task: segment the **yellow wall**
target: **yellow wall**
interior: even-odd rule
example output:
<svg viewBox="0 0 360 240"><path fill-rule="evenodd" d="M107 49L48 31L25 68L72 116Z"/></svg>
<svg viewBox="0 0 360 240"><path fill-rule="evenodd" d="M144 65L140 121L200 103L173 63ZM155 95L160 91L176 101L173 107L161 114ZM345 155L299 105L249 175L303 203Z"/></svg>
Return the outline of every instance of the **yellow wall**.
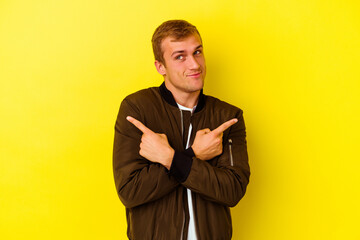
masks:
<svg viewBox="0 0 360 240"><path fill-rule="evenodd" d="M233 210L234 239L258 240L269 239L360 239L359 221L360 213L359 113L360 8L358 1L288 0L174 1L56 0L0 0L0 239L125 239L126 225L124 209L116 194L112 173L112 149L114 124L120 102L128 94L145 87L158 85L163 81L154 68L150 39L155 28L166 19L183 18L198 26L203 38L208 70L205 92L230 102L243 109L248 133L248 148L252 172L251 181L245 198Z"/></svg>

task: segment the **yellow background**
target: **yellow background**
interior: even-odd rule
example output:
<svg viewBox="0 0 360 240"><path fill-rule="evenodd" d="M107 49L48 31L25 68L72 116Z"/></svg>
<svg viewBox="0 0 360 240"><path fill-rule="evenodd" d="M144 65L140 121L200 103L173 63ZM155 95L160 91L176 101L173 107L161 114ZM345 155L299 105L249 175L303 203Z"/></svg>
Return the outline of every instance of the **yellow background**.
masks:
<svg viewBox="0 0 360 240"><path fill-rule="evenodd" d="M172 1L58 0L0 0L0 239L126 239L126 222L124 208L116 194L112 172L112 149L115 120L120 103L126 95L143 88L160 85L163 79L155 70L150 40L154 29L166 19L185 19L197 26L203 38L208 71L204 90L206 94L214 95L243 109L247 128L249 154L252 174L246 195L233 210L234 239L258 240L269 239L360 239L359 221L360 215L359 111L360 95L360 5L358 1L292 0Z"/></svg>

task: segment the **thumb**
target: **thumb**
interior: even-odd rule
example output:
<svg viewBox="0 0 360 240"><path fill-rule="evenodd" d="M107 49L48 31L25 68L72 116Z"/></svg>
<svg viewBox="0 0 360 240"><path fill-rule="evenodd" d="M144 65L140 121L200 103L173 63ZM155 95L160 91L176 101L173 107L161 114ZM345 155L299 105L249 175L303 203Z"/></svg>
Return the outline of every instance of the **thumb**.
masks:
<svg viewBox="0 0 360 240"><path fill-rule="evenodd" d="M211 132L212 131L208 128L204 129L202 129L196 132L202 135L204 135Z"/></svg>
<svg viewBox="0 0 360 240"><path fill-rule="evenodd" d="M166 139L167 139L167 135L162 133L161 133L159 134L158 134L161 138Z"/></svg>

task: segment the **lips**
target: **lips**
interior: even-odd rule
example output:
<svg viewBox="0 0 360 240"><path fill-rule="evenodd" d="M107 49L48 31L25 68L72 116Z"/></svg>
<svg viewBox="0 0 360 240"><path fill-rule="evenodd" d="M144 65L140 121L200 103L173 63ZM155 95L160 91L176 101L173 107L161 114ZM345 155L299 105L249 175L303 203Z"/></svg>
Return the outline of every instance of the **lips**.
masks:
<svg viewBox="0 0 360 240"><path fill-rule="evenodd" d="M198 72L196 73L189 74L186 76L191 77L196 77L194 78L200 77L201 73L202 72Z"/></svg>

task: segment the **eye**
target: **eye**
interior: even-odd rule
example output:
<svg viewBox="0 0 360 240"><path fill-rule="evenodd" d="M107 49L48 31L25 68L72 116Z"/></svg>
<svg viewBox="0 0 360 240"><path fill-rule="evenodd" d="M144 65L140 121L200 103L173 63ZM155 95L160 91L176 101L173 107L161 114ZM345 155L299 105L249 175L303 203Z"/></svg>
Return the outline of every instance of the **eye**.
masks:
<svg viewBox="0 0 360 240"><path fill-rule="evenodd" d="M180 60L182 60L184 58L183 55L179 55L175 57L175 59Z"/></svg>
<svg viewBox="0 0 360 240"><path fill-rule="evenodd" d="M196 50L194 53L194 55L198 55L201 54L201 50Z"/></svg>

